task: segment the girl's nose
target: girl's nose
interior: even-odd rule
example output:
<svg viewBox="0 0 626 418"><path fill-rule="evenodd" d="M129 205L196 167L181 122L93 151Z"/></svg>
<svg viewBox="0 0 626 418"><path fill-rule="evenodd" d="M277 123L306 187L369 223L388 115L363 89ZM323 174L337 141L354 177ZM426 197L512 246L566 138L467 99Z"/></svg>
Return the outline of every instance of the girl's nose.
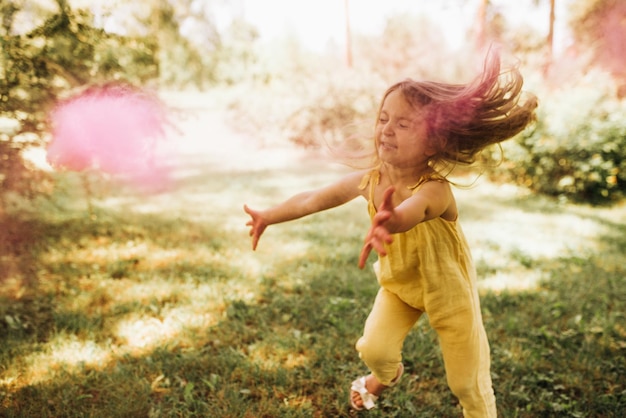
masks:
<svg viewBox="0 0 626 418"><path fill-rule="evenodd" d="M385 122L382 128L382 133L387 136L389 136L393 135L393 131L392 124L389 122Z"/></svg>

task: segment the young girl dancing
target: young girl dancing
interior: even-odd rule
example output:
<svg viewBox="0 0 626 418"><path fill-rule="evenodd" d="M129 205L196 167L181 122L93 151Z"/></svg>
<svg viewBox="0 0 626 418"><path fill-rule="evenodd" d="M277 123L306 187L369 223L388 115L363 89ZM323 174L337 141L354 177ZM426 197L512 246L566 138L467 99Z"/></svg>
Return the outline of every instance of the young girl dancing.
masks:
<svg viewBox="0 0 626 418"><path fill-rule="evenodd" d="M372 249L380 256L374 267L380 287L356 348L371 373L352 381L350 403L354 409L372 409L381 393L398 382L404 370L401 351L405 337L423 313L427 313L430 324L437 333L441 347L449 388L458 397L465 417L496 417L496 405L490 374L490 350L482 320L476 282L476 274L468 246L458 221L459 214L450 183L445 179L451 164L471 164L483 148L514 136L534 120L537 101L532 95L522 98L522 76L516 68L501 73L499 56L494 52L486 58L483 73L469 84L462 85L406 80L393 85L384 94L378 112L374 138L375 158L373 168L351 174L323 188L298 194L271 209L256 210L243 206L252 219L248 222L254 250L267 226L295 219L341 205L359 196L367 199L371 223L359 261L359 267L363 268Z"/></svg>

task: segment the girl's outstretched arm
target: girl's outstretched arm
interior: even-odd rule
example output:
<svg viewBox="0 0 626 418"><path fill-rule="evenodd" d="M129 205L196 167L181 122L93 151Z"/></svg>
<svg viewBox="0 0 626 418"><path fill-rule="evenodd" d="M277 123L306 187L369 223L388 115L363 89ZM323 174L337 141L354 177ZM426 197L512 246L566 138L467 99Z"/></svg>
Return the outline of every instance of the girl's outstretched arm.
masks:
<svg viewBox="0 0 626 418"><path fill-rule="evenodd" d="M456 206L448 182L432 181L423 185L420 190L397 206L393 206L392 199L395 188L391 186L385 190L377 212L372 220L372 224L366 236L359 260L359 267L363 268L368 257L373 248L381 257L387 255L384 244L393 242L392 234L408 231L418 224L442 216L452 219L456 219Z"/></svg>
<svg viewBox="0 0 626 418"><path fill-rule="evenodd" d="M338 181L328 186L315 190L300 193L292 197L272 208L260 211L254 210L244 204L244 210L252 218L245 224L251 228L249 233L252 238L253 251L257 246L260 238L267 226L300 218L315 213L338 206L352 200L363 193L358 187L360 181L363 176L363 172L357 172L346 176Z"/></svg>

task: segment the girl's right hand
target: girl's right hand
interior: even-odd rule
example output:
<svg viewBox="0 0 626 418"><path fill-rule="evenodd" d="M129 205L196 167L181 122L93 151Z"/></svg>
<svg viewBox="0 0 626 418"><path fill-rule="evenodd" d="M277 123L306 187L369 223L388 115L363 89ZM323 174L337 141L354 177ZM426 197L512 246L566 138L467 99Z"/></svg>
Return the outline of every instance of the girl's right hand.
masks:
<svg viewBox="0 0 626 418"><path fill-rule="evenodd" d="M392 198L395 188L391 186L385 190L377 212L372 220L372 224L366 236L364 245L360 255L358 264L359 268L363 269L368 257L372 250L376 251L381 256L387 256L385 245L393 242L392 235L386 224L393 215L394 208L392 202Z"/></svg>
<svg viewBox="0 0 626 418"><path fill-rule="evenodd" d="M258 211L252 210L246 205L244 205L244 211L251 216L251 220L246 223L246 225L251 227L249 234L252 238L252 249L255 251L260 237L268 225L263 219Z"/></svg>

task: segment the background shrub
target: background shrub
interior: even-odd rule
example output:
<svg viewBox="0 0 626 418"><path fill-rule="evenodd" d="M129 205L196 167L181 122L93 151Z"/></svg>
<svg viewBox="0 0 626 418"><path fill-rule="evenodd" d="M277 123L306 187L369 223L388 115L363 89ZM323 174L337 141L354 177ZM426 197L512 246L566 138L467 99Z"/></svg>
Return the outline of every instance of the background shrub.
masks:
<svg viewBox="0 0 626 418"><path fill-rule="evenodd" d="M494 176L501 175L538 193L566 198L573 201L597 204L607 203L622 198L626 188L626 103L616 98L610 85L603 78L602 74L590 75L579 84L541 95L537 124L511 141L503 143L506 162L492 173ZM550 99L541 100L542 96Z"/></svg>

